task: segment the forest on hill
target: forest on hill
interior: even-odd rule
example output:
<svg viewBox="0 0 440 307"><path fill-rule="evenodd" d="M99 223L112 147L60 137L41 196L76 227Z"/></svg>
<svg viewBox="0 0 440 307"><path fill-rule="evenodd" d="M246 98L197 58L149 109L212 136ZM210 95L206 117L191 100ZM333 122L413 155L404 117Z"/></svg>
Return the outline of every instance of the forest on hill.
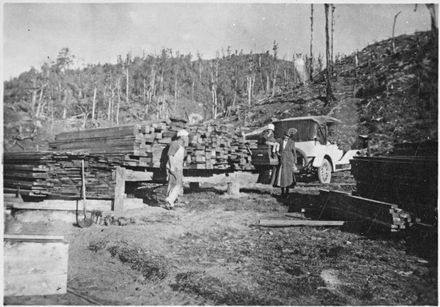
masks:
<svg viewBox="0 0 440 307"><path fill-rule="evenodd" d="M274 96L284 88L305 82L304 71L308 70L310 60L306 57L298 54L294 60L279 59L277 53L278 44L274 41L273 50L262 53L245 53L236 50L232 52L230 47L215 59L205 60L198 55L195 59L191 54L181 54L170 49L163 49L159 55L145 54L141 57L119 56L116 64L103 64L89 65L83 68L72 68L76 57L66 48L60 50L55 61L46 62L39 69L33 68L4 83L4 93L5 135L25 135L22 129L37 131L35 127L25 128L26 120L50 138L54 131L61 129L70 129L117 125L148 120L164 119L173 116L202 120L214 119L223 116L230 109L242 104L251 105L256 101L267 96ZM322 55L312 61L316 72L323 69ZM68 126L73 120L75 126Z"/></svg>
<svg viewBox="0 0 440 307"><path fill-rule="evenodd" d="M44 150L57 132L96 127L105 127L144 121L166 119L172 116L197 121L215 120L232 123L237 126L260 127L275 118L309 115L332 115L346 122L339 137L346 147L352 147L358 134L370 134L375 146L382 147L388 151L392 143L406 141L420 141L437 138L438 90L438 75L437 36L428 31L397 37L372 44L360 51L344 56L335 56L328 75L322 56L311 58L297 53L292 60L280 59L277 53L278 45L274 42L272 50L264 53L245 53L228 49L213 59L207 60L164 48L159 55L145 54L141 57L119 56L116 64L96 64L81 68L74 68L75 57L66 47L60 51L55 61L45 63L40 69L33 68L4 83L4 151ZM327 78L331 81L333 99L328 98Z"/></svg>

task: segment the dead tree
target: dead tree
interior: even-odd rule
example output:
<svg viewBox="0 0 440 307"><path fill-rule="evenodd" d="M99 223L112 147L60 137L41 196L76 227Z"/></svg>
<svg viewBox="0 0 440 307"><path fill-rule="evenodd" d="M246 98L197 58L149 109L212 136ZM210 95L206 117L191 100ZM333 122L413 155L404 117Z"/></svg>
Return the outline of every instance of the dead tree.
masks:
<svg viewBox="0 0 440 307"><path fill-rule="evenodd" d="M437 40L438 32L438 27L436 24L437 16L436 18L435 4L431 4L425 4L430 13L431 23L431 32L434 39ZM416 3L415 6L414 11L416 11L418 6Z"/></svg>
<svg viewBox="0 0 440 307"><path fill-rule="evenodd" d="M96 100L97 89L95 85L94 91L92 105L92 121L94 121L95 117Z"/></svg>
<svg viewBox="0 0 440 307"><path fill-rule="evenodd" d="M274 97L275 95L276 80L278 72L278 65L277 56L278 44L275 40L274 43L273 49L274 53L274 63L275 67L273 77L272 91L272 95L270 96Z"/></svg>
<svg viewBox="0 0 440 307"><path fill-rule="evenodd" d="M312 83L313 79L313 20L314 22L313 17L314 10L313 3L311 5L311 14L310 18L311 24L311 28L310 47L310 57L309 70L310 80Z"/></svg>
<svg viewBox="0 0 440 307"><path fill-rule="evenodd" d="M395 42L394 38L395 34L395 26L397 18L401 12L400 10L394 17L394 19L392 31L392 51L394 55L395 51Z"/></svg>
<svg viewBox="0 0 440 307"><path fill-rule="evenodd" d="M328 105L330 101L334 100L334 96L332 90L330 78L330 54L329 33L329 4L324 4L325 6L325 17L326 21L325 23L326 45L326 101L325 106L327 106Z"/></svg>
<svg viewBox="0 0 440 307"><path fill-rule="evenodd" d="M331 8L331 71L333 74L334 58L333 48L334 42L334 28L335 22L334 15L335 7L332 3Z"/></svg>

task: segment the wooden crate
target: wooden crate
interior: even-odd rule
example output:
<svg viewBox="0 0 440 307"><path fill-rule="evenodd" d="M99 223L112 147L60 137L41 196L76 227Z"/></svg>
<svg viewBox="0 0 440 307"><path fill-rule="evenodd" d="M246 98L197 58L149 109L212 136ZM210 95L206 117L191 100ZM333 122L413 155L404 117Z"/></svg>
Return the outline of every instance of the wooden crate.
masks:
<svg viewBox="0 0 440 307"><path fill-rule="evenodd" d="M42 295L61 294L65 294L67 290L68 250L68 244L62 236L21 235L4 235L4 296L11 296Z"/></svg>

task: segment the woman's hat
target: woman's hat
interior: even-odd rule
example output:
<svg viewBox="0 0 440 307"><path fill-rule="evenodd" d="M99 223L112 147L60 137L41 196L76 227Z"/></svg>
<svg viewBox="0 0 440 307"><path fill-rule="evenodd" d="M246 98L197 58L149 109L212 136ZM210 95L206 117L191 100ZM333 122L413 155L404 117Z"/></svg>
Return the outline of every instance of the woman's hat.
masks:
<svg viewBox="0 0 440 307"><path fill-rule="evenodd" d="M289 128L287 132L290 137L291 137L297 133L297 129L293 128Z"/></svg>

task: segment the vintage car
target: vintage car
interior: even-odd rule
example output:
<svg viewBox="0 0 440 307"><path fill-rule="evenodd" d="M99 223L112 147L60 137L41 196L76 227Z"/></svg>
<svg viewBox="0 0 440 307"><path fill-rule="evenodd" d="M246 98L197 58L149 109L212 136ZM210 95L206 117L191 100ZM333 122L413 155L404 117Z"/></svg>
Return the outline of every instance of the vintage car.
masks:
<svg viewBox="0 0 440 307"><path fill-rule="evenodd" d="M349 160L359 153L359 150L350 150L346 152L339 149L337 145L329 141L329 128L334 125L342 122L337 119L327 116L309 116L301 117L289 118L272 122L275 127L274 133L276 139L280 139L286 131L294 127L297 131L293 138L296 147L297 157L297 161L296 166L298 174L309 178L314 175L322 183L330 183L333 172L348 170L351 168ZM262 172L272 169L278 164L278 156L272 154L270 146L263 144L259 144L257 149L252 150L252 162L256 169ZM251 139L257 136L248 135L247 138Z"/></svg>

